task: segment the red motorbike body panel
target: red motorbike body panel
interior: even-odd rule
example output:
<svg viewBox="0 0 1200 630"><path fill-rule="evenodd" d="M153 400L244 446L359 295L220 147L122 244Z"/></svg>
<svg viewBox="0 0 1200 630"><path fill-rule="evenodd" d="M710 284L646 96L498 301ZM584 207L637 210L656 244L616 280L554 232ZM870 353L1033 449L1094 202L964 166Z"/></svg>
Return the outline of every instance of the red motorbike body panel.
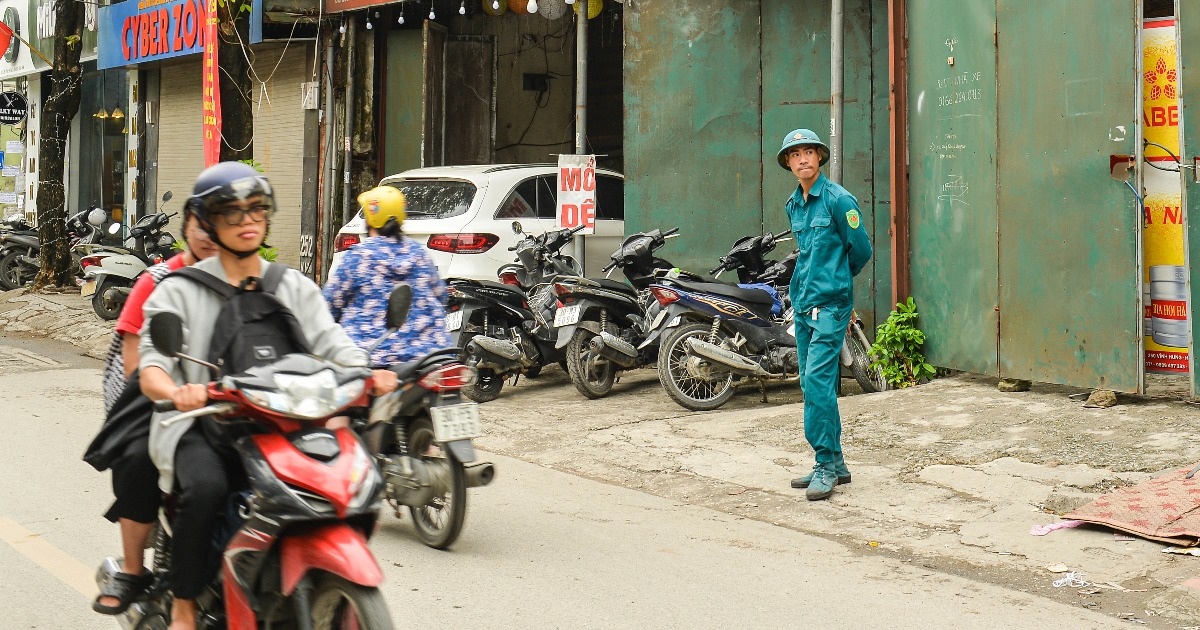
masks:
<svg viewBox="0 0 1200 630"><path fill-rule="evenodd" d="M312 530L309 534L303 537L285 537L281 542L281 589L284 595L290 595L303 576L313 570L322 570L339 576L353 583L368 587L376 587L383 582L383 574L368 546L366 538L359 532L344 523L333 523Z"/></svg>
<svg viewBox="0 0 1200 630"><path fill-rule="evenodd" d="M309 490L330 501L339 517L344 517L357 485L361 482L364 472L354 470L355 452L362 447L350 429L342 428L336 431L337 440L342 454L331 464L314 460L298 450L284 435L276 433L254 435L253 439L281 481Z"/></svg>

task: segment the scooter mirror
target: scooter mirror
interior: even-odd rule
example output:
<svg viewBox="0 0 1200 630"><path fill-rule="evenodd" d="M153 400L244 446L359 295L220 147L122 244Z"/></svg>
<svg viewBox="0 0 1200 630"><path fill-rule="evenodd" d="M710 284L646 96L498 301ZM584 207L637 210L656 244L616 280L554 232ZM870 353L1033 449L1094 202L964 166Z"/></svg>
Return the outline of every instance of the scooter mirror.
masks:
<svg viewBox="0 0 1200 630"><path fill-rule="evenodd" d="M171 200L173 196L173 194L171 191L167 191L163 194L162 198L162 202L165 203Z"/></svg>
<svg viewBox="0 0 1200 630"><path fill-rule="evenodd" d="M116 235L120 233L121 227L121 223L113 223L107 230L110 235Z"/></svg>
<svg viewBox="0 0 1200 630"><path fill-rule="evenodd" d="M522 224L518 221L512 221L511 228L514 234L519 234L523 233Z"/></svg>
<svg viewBox="0 0 1200 630"><path fill-rule="evenodd" d="M179 355L183 346L183 326L180 317L173 313L165 312L155 315L150 322L150 332L153 345L158 352L173 358Z"/></svg>
<svg viewBox="0 0 1200 630"><path fill-rule="evenodd" d="M398 329L405 323L411 307L412 299L412 290L410 286L402 283L395 287L389 296L386 326L390 329Z"/></svg>

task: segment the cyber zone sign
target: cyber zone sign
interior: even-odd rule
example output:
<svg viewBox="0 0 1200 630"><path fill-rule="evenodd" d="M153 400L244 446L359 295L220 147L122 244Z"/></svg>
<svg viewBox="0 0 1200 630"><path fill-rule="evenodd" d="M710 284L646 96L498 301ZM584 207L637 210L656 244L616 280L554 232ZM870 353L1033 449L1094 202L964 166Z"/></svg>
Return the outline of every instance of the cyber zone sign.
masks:
<svg viewBox="0 0 1200 630"><path fill-rule="evenodd" d="M99 54L97 63L99 69L121 67L202 52L205 41L206 2L202 0L124 0L126 1L99 8Z"/></svg>

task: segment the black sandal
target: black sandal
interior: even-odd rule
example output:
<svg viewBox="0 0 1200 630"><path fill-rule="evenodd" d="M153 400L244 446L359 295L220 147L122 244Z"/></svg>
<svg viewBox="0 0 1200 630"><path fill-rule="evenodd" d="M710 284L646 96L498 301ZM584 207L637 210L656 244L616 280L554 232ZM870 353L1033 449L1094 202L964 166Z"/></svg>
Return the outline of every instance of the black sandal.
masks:
<svg viewBox="0 0 1200 630"><path fill-rule="evenodd" d="M119 572L113 575L102 587L92 607L95 612L108 615L116 615L124 613L132 603L152 585L154 577L153 573L147 571L140 575L135 575ZM118 599L118 603L115 607L101 604L101 598L110 597Z"/></svg>

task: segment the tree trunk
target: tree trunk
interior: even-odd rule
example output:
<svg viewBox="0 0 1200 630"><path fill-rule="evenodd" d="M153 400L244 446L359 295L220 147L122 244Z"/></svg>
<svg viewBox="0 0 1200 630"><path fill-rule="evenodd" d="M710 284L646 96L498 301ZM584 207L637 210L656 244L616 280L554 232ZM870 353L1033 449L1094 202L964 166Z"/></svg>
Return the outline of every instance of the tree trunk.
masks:
<svg viewBox="0 0 1200 630"><path fill-rule="evenodd" d="M249 26L250 11L242 10L243 2L231 2L218 3L219 27L218 64L220 69L219 84L222 119L222 140L220 161L245 160L252 159L254 133L252 99L254 90L247 56L254 54L250 51ZM249 7L249 0L245 0L244 6Z"/></svg>
<svg viewBox="0 0 1200 630"><path fill-rule="evenodd" d="M82 25L82 3L61 0L54 3L55 26L53 66L51 70L51 90L41 109L39 158L41 162L37 198L37 210L40 244L40 269L34 280L33 290L64 283L70 276L70 247L66 233L66 190L64 184L65 153L71 122L78 112L82 93L82 68L80 64Z"/></svg>

